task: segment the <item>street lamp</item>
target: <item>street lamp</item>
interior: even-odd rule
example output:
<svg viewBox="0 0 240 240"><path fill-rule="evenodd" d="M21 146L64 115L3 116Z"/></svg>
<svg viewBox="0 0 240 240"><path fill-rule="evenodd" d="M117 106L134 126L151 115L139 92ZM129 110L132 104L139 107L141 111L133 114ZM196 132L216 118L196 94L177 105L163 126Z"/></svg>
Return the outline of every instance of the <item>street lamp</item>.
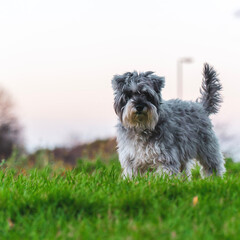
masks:
<svg viewBox="0 0 240 240"><path fill-rule="evenodd" d="M186 58L182 58L178 60L177 65L177 96L180 100L183 96L183 73L182 69L183 63L192 63L193 61L193 59L189 57L184 57Z"/></svg>
<svg viewBox="0 0 240 240"><path fill-rule="evenodd" d="M240 10L239 10L235 12L235 16L238 17L240 17Z"/></svg>

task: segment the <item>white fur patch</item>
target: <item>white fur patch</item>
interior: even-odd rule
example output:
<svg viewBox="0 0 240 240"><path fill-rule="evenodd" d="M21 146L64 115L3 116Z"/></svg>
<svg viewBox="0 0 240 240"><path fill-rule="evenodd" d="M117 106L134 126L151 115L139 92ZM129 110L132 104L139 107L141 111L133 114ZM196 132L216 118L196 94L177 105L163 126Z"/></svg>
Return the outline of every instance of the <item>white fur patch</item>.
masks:
<svg viewBox="0 0 240 240"><path fill-rule="evenodd" d="M118 135L118 145L119 159L121 164L124 169L123 175L131 177L132 175L136 175L139 171L139 173L143 173L149 169L150 168L156 168L158 167L160 163L159 158L161 154L160 155L160 150L158 146L157 145L149 144L144 138L142 139L137 135L136 134L134 138L129 138L124 134L120 132Z"/></svg>

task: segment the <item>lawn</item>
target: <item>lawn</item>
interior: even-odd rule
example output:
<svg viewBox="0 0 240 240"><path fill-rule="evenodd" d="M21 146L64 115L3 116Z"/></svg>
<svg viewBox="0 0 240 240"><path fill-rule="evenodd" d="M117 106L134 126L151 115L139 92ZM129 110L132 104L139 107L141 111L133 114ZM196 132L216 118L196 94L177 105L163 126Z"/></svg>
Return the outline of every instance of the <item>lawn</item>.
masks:
<svg viewBox="0 0 240 240"><path fill-rule="evenodd" d="M41 169L27 169L17 170L11 167L2 169L0 173L0 239L140 239L239 239L240 233L240 164L227 160L227 174L223 179L216 177L205 179L200 178L198 168L193 171L194 176L192 181L187 181L183 179L171 179L152 176L150 173L143 177L138 177L132 181L120 179L121 170L118 162L113 160L107 165L99 160L95 162L79 161L77 167L71 170L55 169L50 165Z"/></svg>

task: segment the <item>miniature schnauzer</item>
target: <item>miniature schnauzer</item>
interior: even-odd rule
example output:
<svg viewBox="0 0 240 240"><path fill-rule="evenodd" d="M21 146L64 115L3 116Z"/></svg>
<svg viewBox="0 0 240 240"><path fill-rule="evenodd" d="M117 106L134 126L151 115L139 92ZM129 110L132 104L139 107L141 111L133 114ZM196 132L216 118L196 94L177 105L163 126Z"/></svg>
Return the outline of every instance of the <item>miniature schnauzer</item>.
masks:
<svg viewBox="0 0 240 240"><path fill-rule="evenodd" d="M183 172L191 179L191 168L193 164L193 160L197 160L202 167L201 172L202 177L209 176L215 173L221 177L225 172L224 161L209 115L217 113L219 109L222 99L220 93L222 87L214 69L205 63L203 73L202 89L200 89L201 97L194 102L175 99L164 101L161 96L161 91L164 86L165 81L164 77L160 77L155 75L150 71L144 73L128 72L122 75L115 75L112 81L112 85L115 97L114 102L114 109L119 118L119 122L117 126L117 137L119 158L123 171L123 177L127 177L131 178L138 174L142 175L149 170L154 170L155 173L173 175Z"/></svg>

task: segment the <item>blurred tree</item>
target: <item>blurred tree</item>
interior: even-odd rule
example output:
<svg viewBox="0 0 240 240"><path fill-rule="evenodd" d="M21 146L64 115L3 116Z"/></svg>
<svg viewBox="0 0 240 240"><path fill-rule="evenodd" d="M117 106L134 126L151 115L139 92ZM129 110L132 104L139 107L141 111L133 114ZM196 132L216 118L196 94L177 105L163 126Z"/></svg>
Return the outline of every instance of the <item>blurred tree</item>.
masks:
<svg viewBox="0 0 240 240"><path fill-rule="evenodd" d="M13 112L13 104L11 99L9 95L4 89L0 87L0 161L4 158L8 158L11 154L14 148L21 148L22 150L21 132L21 128L16 117Z"/></svg>

